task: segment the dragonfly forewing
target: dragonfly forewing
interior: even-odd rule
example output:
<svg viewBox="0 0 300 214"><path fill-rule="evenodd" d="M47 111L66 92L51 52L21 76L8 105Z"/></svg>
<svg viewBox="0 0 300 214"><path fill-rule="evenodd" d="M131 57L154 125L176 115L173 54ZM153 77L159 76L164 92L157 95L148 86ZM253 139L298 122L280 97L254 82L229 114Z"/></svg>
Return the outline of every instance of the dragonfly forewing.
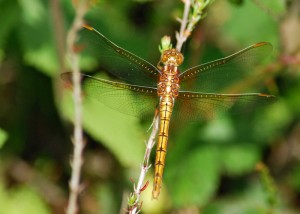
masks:
<svg viewBox="0 0 300 214"><path fill-rule="evenodd" d="M106 71L117 77L127 83L146 86L151 87L156 87L157 83L158 76L160 72L155 66L143 59L118 46L112 42L92 27L86 26L80 33L80 38L79 45L83 47L84 51L95 56L101 67Z"/></svg>
<svg viewBox="0 0 300 214"><path fill-rule="evenodd" d="M231 86L239 81L243 80L251 75L254 70L254 66L271 54L273 48L271 44L265 42L261 42L248 47L238 52L227 57L193 67L185 71L180 74L181 86L181 90L186 91L195 91L207 93L221 93L228 88L225 87Z"/></svg>

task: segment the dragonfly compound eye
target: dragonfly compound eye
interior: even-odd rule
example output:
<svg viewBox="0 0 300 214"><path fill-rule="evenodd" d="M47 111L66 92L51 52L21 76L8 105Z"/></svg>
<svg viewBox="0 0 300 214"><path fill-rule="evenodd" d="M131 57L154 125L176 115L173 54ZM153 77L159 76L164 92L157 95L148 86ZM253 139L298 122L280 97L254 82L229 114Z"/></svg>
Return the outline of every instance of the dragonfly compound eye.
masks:
<svg viewBox="0 0 300 214"><path fill-rule="evenodd" d="M182 54L181 53L177 51L176 56L176 60L177 66L181 65L183 61L183 59L184 59Z"/></svg>

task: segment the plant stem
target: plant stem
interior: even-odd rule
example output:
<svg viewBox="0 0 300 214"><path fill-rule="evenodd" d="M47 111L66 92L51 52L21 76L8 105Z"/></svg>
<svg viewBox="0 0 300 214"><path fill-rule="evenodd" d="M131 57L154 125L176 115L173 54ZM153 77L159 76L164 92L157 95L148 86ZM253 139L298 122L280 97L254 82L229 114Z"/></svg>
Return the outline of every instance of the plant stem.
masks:
<svg viewBox="0 0 300 214"><path fill-rule="evenodd" d="M177 20L181 23L180 32L176 32L176 36L177 42L176 49L180 52L183 44L191 34L194 29L196 25L200 20L204 18L204 9L210 4L212 0L183 0L184 4L185 4L184 9L183 18Z"/></svg>
<svg viewBox="0 0 300 214"><path fill-rule="evenodd" d="M158 131L159 119L158 115L157 113L155 117L154 117L152 125L153 125L152 130L152 131L146 144L146 148L144 156L143 164L141 166L141 170L137 185L138 186L134 187L134 192L132 196L133 196L135 201L134 200L133 206L129 207L129 213L131 214L135 214L139 212L139 202L140 198L141 190L143 187L146 174L151 165L149 165L149 160L151 152L152 149L155 144L155 139Z"/></svg>
<svg viewBox="0 0 300 214"><path fill-rule="evenodd" d="M74 138L73 142L74 146L72 162L71 161L72 172L69 184L70 188L70 192L69 197L68 204L66 212L68 214L74 214L78 212L78 205L77 203L79 194L81 190L80 180L81 168L83 163L83 159L82 155L84 147L83 133L82 128L82 107L81 86L80 81L81 79L80 74L79 61L79 57L74 51L74 46L77 39L77 34L81 27L83 23L83 17L87 10L86 1L82 0L76 6L76 16L67 36L67 47L68 55L73 73L72 77L74 90L73 92L74 104Z"/></svg>
<svg viewBox="0 0 300 214"><path fill-rule="evenodd" d="M189 0L185 0L184 3L184 8L183 17L180 21L181 24L179 33L176 34L177 43L176 46L176 50L181 51L182 46L183 44L186 40L188 36L186 34L186 29L188 22L188 18L191 5L191 1Z"/></svg>

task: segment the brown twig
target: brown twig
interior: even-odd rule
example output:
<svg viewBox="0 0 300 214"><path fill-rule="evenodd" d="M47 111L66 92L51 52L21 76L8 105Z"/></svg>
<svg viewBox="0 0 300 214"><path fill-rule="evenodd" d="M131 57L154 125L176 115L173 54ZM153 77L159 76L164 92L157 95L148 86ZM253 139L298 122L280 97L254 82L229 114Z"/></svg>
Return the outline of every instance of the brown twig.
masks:
<svg viewBox="0 0 300 214"><path fill-rule="evenodd" d="M77 213L78 209L78 196L81 190L80 184L80 180L81 168L83 163L83 159L82 154L84 148L84 144L82 126L82 104L80 78L79 58L78 54L74 50L74 46L76 42L78 33L83 23L83 17L87 10L88 9L86 0L81 0L75 7L76 12L76 16L67 36L67 51L73 73L72 77L74 90L73 93L75 113L74 114L74 138L73 142L74 146L72 162L71 164L72 168L72 173L69 184L70 188L69 200L66 212L68 214L73 214Z"/></svg>

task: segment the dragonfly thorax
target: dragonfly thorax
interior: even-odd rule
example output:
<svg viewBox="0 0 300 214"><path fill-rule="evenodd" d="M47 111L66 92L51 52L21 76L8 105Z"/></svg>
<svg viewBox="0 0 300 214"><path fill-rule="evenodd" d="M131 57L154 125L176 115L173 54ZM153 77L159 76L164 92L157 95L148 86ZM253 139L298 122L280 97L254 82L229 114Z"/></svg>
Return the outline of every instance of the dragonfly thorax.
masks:
<svg viewBox="0 0 300 214"><path fill-rule="evenodd" d="M161 100L168 100L168 102L173 102L172 100L178 96L179 90L179 72L178 67L183 61L183 55L175 49L170 49L172 50L168 50L164 51L161 57L161 61L164 65L162 69L161 68L161 73L159 79L157 90L158 94L161 98L164 98Z"/></svg>
<svg viewBox="0 0 300 214"><path fill-rule="evenodd" d="M161 62L165 65L169 65L178 66L182 64L184 58L182 54L178 51L175 49L170 49L172 50L167 50L162 53L161 58Z"/></svg>
<svg viewBox="0 0 300 214"><path fill-rule="evenodd" d="M179 80L180 82L178 75L178 70L176 66L170 66L166 65L163 70L161 75L160 76L157 89L158 95L158 96L163 97L165 96L175 98L178 96L180 86L179 85Z"/></svg>

